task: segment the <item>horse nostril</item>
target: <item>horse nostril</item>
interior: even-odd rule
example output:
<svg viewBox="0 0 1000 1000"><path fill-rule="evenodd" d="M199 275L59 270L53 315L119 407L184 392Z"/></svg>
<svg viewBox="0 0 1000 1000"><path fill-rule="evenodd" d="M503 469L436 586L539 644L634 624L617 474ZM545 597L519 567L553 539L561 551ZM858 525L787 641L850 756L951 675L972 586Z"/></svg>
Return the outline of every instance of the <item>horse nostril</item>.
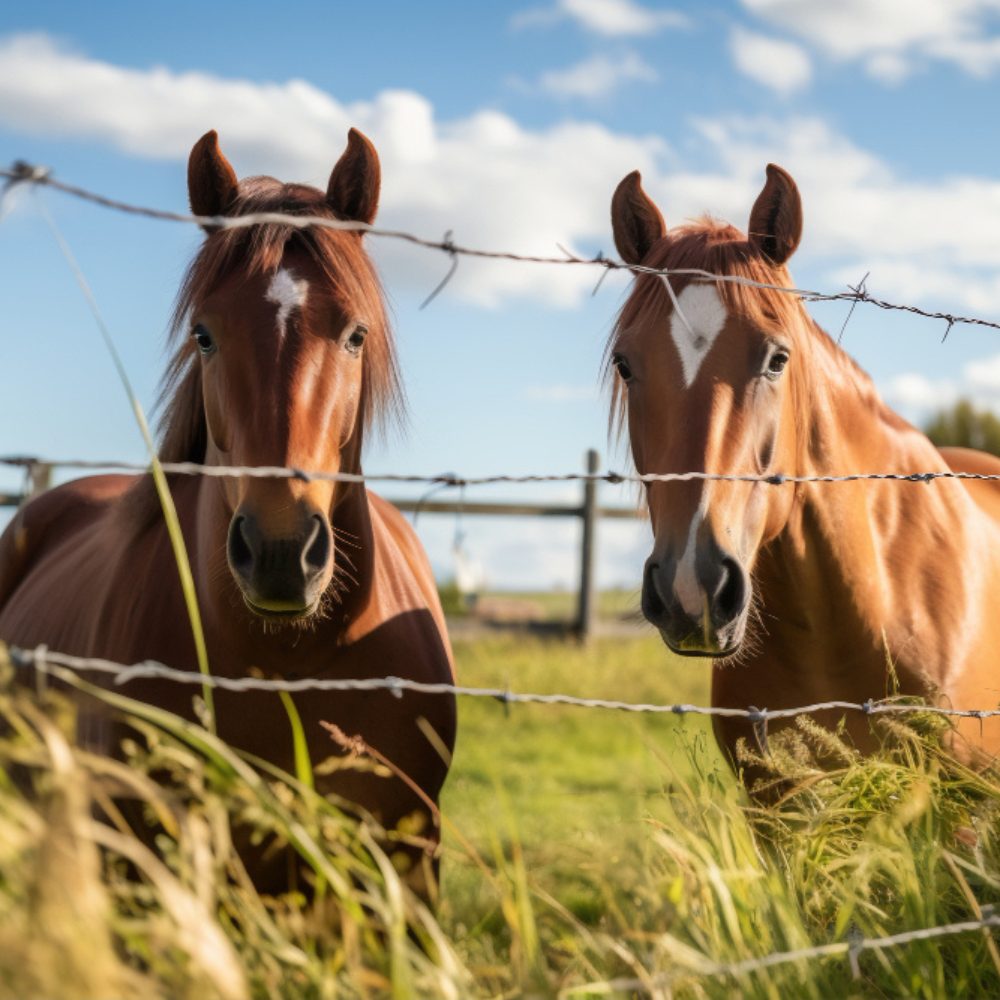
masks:
<svg viewBox="0 0 1000 1000"><path fill-rule="evenodd" d="M725 556L722 561L722 571L720 579L712 598L713 611L720 622L728 623L737 617L743 609L746 597L746 580L744 571L737 561Z"/></svg>
<svg viewBox="0 0 1000 1000"><path fill-rule="evenodd" d="M313 518L314 524L313 529L307 541L303 555L303 566L306 571L312 573L319 573L326 567L330 557L332 540L330 528L324 518L317 514Z"/></svg>
<svg viewBox="0 0 1000 1000"><path fill-rule="evenodd" d="M235 516L231 522L227 542L228 556L230 565L243 576L249 576L253 568L254 557L244 530L245 516Z"/></svg>
<svg viewBox="0 0 1000 1000"><path fill-rule="evenodd" d="M644 575L641 604L644 615L651 620L658 618L665 612L665 606L658 589L655 578L658 568L657 564L647 564Z"/></svg>

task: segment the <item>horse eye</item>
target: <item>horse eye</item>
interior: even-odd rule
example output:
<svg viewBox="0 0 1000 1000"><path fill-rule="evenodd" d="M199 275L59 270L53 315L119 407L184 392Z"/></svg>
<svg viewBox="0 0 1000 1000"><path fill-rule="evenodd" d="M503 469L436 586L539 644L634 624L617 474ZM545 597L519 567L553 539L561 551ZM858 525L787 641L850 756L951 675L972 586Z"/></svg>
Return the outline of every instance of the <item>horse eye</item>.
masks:
<svg viewBox="0 0 1000 1000"><path fill-rule="evenodd" d="M619 376L623 381L627 382L632 379L633 374L626 360L620 355L615 355L612 359L612 364L616 370Z"/></svg>
<svg viewBox="0 0 1000 1000"><path fill-rule="evenodd" d="M358 325L354 329L346 341L346 347L348 351L354 354L359 353L365 341L368 332L367 328L362 325Z"/></svg>
<svg viewBox="0 0 1000 1000"><path fill-rule="evenodd" d="M203 325L198 324L192 332L192 336L195 341L200 352L204 355L208 355L212 353L216 350L216 345L210 333Z"/></svg>
<svg viewBox="0 0 1000 1000"><path fill-rule="evenodd" d="M782 374L789 360L789 355L782 351L776 351L770 358L767 365L766 375L771 378L776 378Z"/></svg>

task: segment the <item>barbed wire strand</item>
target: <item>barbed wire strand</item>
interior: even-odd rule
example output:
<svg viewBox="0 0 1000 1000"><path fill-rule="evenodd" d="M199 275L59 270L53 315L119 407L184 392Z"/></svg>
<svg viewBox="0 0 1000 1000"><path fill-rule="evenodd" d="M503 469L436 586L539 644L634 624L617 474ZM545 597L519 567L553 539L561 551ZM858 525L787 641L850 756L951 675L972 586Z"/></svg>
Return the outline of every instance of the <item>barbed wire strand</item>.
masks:
<svg viewBox="0 0 1000 1000"><path fill-rule="evenodd" d="M501 484L562 483L573 482L604 482L608 484L705 481L742 482L779 486L788 484L843 483L866 481L895 481L927 484L941 479L992 482L1000 481L1000 473L980 473L946 470L911 472L863 472L839 474L717 473L694 471L671 473L621 473L610 471L602 473L500 474L465 476L454 473L416 474L396 473L351 473L301 469L294 467L209 465L191 462L161 462L164 473L175 475L199 475L215 478L233 477L290 479L352 483L378 482L411 483L461 487ZM34 456L0 455L0 465L17 468L107 470L144 474L151 472L149 464L111 459L46 459Z"/></svg>
<svg viewBox="0 0 1000 1000"><path fill-rule="evenodd" d="M745 719L755 724L825 711L857 711L869 716L911 714L931 714L954 718L986 719L1000 716L1000 708L966 709L882 699L870 699L862 703L833 700L797 707L769 710L765 708L737 708L679 703L675 704L638 703L606 698L585 698L563 693L527 693L498 688L464 686L441 682L425 682L392 676L361 678L302 678L284 680L255 677L204 676L195 671L179 669L151 660L129 665L98 657L80 657L50 650L43 644L30 650L11 645L7 650L11 661L19 668L33 667L42 672L61 667L79 673L93 672L111 676L118 687L138 679L157 679L192 685L206 685L230 692L266 691L291 693L309 691L386 691L399 698L406 692L424 694L491 699L505 704L531 704L554 705L640 714L695 715Z"/></svg>
<svg viewBox="0 0 1000 1000"><path fill-rule="evenodd" d="M781 965L823 957L846 956L851 960L852 971L858 979L857 957L863 952L897 947L916 942L986 930L1000 928L1000 916L993 913L991 907L983 906L984 917L978 919L922 928L876 938L861 938L766 955L731 963L717 963L706 958L704 965L691 971L703 976L737 977ZM591 994L596 991L609 993L646 992L676 980L678 975L653 975L645 979L619 979L582 985L564 991L567 996L577 993Z"/></svg>
<svg viewBox="0 0 1000 1000"><path fill-rule="evenodd" d="M455 244L448 233L443 240L427 239L405 231L381 228L357 221L332 219L324 216L296 215L273 212L252 213L240 216L202 216L140 206L104 196L86 189L57 180L48 167L17 161L8 170L0 170L0 178L6 178L8 188L22 183L42 185L105 208L142 217L214 228L245 228L257 225L275 223L303 229L313 227L362 232L377 237L395 239L448 254L452 259L452 267L441 286L425 301L425 306L451 278L458 256L536 264L579 265L669 277L687 277L703 281L732 283L790 294L812 302L863 302L888 311L901 311L946 323L945 338L955 325L977 326L1000 331L1000 322L890 302L871 295L862 284L842 292L829 293L765 283L734 275L719 275L697 268L662 269L615 261L600 253L592 257L581 257L564 249L563 256L536 255L478 249Z"/></svg>

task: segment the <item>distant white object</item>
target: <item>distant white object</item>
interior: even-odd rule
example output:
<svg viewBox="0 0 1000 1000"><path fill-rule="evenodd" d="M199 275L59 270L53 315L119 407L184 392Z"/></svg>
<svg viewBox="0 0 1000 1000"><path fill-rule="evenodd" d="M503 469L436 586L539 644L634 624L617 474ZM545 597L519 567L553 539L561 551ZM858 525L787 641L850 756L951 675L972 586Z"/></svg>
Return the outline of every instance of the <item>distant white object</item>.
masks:
<svg viewBox="0 0 1000 1000"><path fill-rule="evenodd" d="M455 581L459 591L466 598L476 598L484 587L486 580L485 570L479 560L472 556L464 549L460 536L455 541L452 548L455 568Z"/></svg>

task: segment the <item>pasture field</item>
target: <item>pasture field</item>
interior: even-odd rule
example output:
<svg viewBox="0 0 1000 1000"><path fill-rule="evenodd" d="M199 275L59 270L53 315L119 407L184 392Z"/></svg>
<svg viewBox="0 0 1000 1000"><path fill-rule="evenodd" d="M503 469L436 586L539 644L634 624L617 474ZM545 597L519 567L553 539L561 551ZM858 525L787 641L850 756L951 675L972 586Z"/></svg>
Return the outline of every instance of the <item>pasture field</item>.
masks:
<svg viewBox="0 0 1000 1000"><path fill-rule="evenodd" d="M721 761L704 720L463 700L453 768L443 800L445 828L442 889L436 918L407 895L367 831L346 823L293 777L257 774L202 729L113 695L147 735L126 766L86 754L67 740L67 711L49 694L15 692L0 684L0 710L9 730L0 740L0 763L31 769L41 797L27 802L7 780L0 784L0 997L547 997L552 996L767 997L1000 996L1000 954L986 930L862 952L853 966L844 953L740 972L722 966L772 953L973 919L1000 900L1000 777L968 773L937 749L942 727L929 716L891 727L882 753L862 761L831 734L802 725L793 739L771 739L770 767L786 780L783 802L754 809ZM652 635L598 640L586 647L505 636L455 643L461 682L637 700L705 702L707 666L671 659ZM232 852L228 827L235 818L292 844L317 875L317 903L257 897ZM90 810L124 785L145 800L162 825L157 857L114 824L94 821ZM825 772L814 764L816 750L836 763Z"/></svg>

